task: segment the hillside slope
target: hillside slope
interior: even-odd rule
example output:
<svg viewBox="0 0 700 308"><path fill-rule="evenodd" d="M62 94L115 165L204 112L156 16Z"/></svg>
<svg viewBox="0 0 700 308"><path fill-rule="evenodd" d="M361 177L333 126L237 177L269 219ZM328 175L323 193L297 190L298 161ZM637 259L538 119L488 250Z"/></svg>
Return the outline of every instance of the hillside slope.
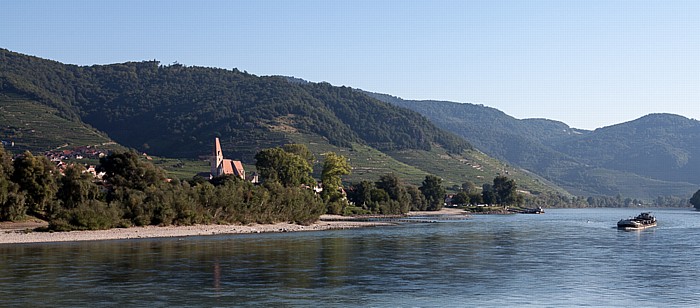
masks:
<svg viewBox="0 0 700 308"><path fill-rule="evenodd" d="M344 87L335 87L325 84L294 84L281 77L259 77L238 71L198 67L185 67L180 65L162 66L157 62L140 62L84 67L68 65L0 50L0 91L33 98L60 111L62 116L68 119L79 119L107 133L118 142L127 146L165 156L196 157L215 134L242 144L254 144L259 140L270 139L276 142L289 130L321 135L334 145L347 146L354 142L371 146L381 150L421 149L429 150L435 145L456 153L471 147L467 142L434 126L419 114L378 101Z"/></svg>
<svg viewBox="0 0 700 308"><path fill-rule="evenodd" d="M369 93L372 97L422 113L439 127L453 132L472 142L478 149L516 165L532 171L577 195L622 195L650 200L659 196L676 196L687 198L700 186L700 175L695 171L700 169L700 122L675 115L663 114L650 115L633 121L591 131L574 129L563 123L544 119L531 119L519 120L495 109L478 105L436 101L409 101L383 94Z"/></svg>
<svg viewBox="0 0 700 308"><path fill-rule="evenodd" d="M317 154L330 150L340 150L374 153L360 156L352 162L357 171L368 170L406 174L414 184L430 173L444 177L449 184L458 184L467 180L486 183L504 168L476 150L462 138L438 128L419 113L380 101L346 87L335 87L325 83L290 82L286 77L260 77L239 71L177 65L164 66L155 61L81 67L0 50L0 93L23 97L52 109L63 119L86 123L98 129L120 144L159 156L191 159L210 154L213 137L220 137L226 155L253 164L254 154L261 149L293 142L315 143L312 147ZM520 176L521 187L538 191L563 191L544 180L512 170ZM380 169L370 158L378 153L388 156Z"/></svg>
<svg viewBox="0 0 700 308"><path fill-rule="evenodd" d="M51 149L69 148L77 146L94 145L104 146L112 141L103 133L92 128L78 121L66 119L57 115L60 113L54 108L36 102L28 98L16 95L0 93L0 136L7 144L6 149L16 153L20 153L26 150L34 152L39 152Z"/></svg>

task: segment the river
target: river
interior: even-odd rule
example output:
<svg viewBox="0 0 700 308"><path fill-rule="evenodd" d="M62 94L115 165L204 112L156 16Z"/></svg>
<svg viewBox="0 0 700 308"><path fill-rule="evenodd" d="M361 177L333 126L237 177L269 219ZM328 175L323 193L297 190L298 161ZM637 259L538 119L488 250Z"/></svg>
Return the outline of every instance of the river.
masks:
<svg viewBox="0 0 700 308"><path fill-rule="evenodd" d="M265 234L38 244L0 244L0 307L220 307L243 306L268 307L368 307L572 307L696 307L700 306L700 213L687 209L658 209L652 211L659 221L658 227L640 231L620 231L614 228L617 220L639 214L640 209L549 209L544 215L482 215L463 221L403 224L398 226L315 232Z"/></svg>

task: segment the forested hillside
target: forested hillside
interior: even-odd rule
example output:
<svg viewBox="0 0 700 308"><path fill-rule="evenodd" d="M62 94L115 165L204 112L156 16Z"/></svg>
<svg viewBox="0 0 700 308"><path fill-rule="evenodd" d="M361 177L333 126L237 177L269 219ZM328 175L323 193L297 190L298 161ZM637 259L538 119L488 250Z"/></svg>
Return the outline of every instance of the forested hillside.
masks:
<svg viewBox="0 0 700 308"><path fill-rule="evenodd" d="M158 155L180 157L195 157L202 154L202 147L209 147L213 135L222 137L234 152L250 158L253 149L282 141L289 130L322 135L333 145L348 146L353 143L366 144L380 150L420 149L428 151L435 145L456 153L471 147L462 139L438 129L419 114L378 101L345 87L333 87L327 84L294 84L281 77L259 77L239 71L177 65L164 66L155 61L79 67L0 50L0 90L4 93L26 96L42 102L56 109L67 119L79 119L105 132L121 144Z"/></svg>
<svg viewBox="0 0 700 308"><path fill-rule="evenodd" d="M420 183L426 174L435 174L444 178L447 185L459 185L467 179L479 184L489 183L505 166L473 149L467 141L436 126L419 113L380 101L348 87L335 87L325 83L309 83L278 76L260 77L237 70L184 66L179 64L163 65L156 61L134 62L106 65L82 66L69 65L0 49L0 93L47 109L58 118L104 132L103 137L137 150L164 157L197 159L210 153L213 137L220 137L225 154L252 166L257 151L290 143L305 143L318 154L328 151L345 152L356 171L349 179L375 178L388 172L394 172L414 183ZM564 192L545 180L513 168L507 168L525 190ZM19 143L16 150L35 149ZM66 143L83 141L67 138Z"/></svg>
<svg viewBox="0 0 700 308"><path fill-rule="evenodd" d="M688 199L700 184L700 175L695 171L700 169L700 122L675 115L663 114L650 115L637 120L591 131L574 129L563 123L544 119L516 119L498 110L480 105L435 101L410 101L383 94L367 93L377 99L416 111L426 116L438 126L455 133L470 141L479 149L491 155L532 171L578 195L597 195L640 197L649 200L662 196L675 196Z"/></svg>

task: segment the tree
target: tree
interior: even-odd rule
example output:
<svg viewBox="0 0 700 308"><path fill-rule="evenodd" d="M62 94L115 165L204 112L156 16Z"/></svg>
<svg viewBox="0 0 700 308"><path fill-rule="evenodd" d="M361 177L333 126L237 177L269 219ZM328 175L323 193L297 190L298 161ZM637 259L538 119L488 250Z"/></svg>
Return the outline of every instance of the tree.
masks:
<svg viewBox="0 0 700 308"><path fill-rule="evenodd" d="M482 202L489 205L494 204L497 202L496 194L495 193L492 185L490 184L483 184L482 187Z"/></svg>
<svg viewBox="0 0 700 308"><path fill-rule="evenodd" d="M427 210L428 205L424 195L421 192L417 186L411 185L407 185L406 190L411 198L411 210L416 211L423 211Z"/></svg>
<svg viewBox="0 0 700 308"><path fill-rule="evenodd" d="M341 176L351 174L351 167L344 156L332 152L324 153L325 157L321 178L324 189L322 193L324 200L333 193L337 193L342 186L342 180Z"/></svg>
<svg viewBox="0 0 700 308"><path fill-rule="evenodd" d="M452 200L452 204L457 205L464 205L469 203L470 202L470 198L468 193L465 191L461 191L459 192L453 196Z"/></svg>
<svg viewBox="0 0 700 308"><path fill-rule="evenodd" d="M311 164L304 158L296 154L287 152L280 148L271 148L262 150L255 155L256 163L256 168L262 178L266 181L277 181L287 187L295 187L303 184L308 185L312 185L316 182L311 176L312 168Z"/></svg>
<svg viewBox="0 0 700 308"><path fill-rule="evenodd" d="M332 152L324 153L325 157L322 173L321 180L323 184L323 189L321 193L321 196L327 206L327 212L333 214L341 214L343 209L347 206L347 200L341 192L342 188L342 180L341 176L351 174L351 167L345 157Z"/></svg>
<svg viewBox="0 0 700 308"><path fill-rule="evenodd" d="M306 145L302 144L285 144L282 148L285 152L298 155L304 159L312 165L314 164L315 158L312 152L310 151Z"/></svg>
<svg viewBox="0 0 700 308"><path fill-rule="evenodd" d="M375 187L373 183L364 179L362 182L353 184L348 191L348 199L352 202L357 206L367 210L372 203L371 192Z"/></svg>
<svg viewBox="0 0 700 308"><path fill-rule="evenodd" d="M115 152L107 156L100 159L100 164L97 169L98 172L105 172L103 179L115 186L135 189L144 191L147 187L157 185L164 182L165 178L165 174L163 170L154 166L150 163L141 160L139 155L132 150L127 152Z"/></svg>
<svg viewBox="0 0 700 308"><path fill-rule="evenodd" d="M479 204L484 204L483 195L477 192L475 192L470 194L469 193L470 204L478 205Z"/></svg>
<svg viewBox="0 0 700 308"><path fill-rule="evenodd" d="M17 185L13 183L13 188L7 195L4 202L0 203L0 220L7 220L11 221L20 220L25 217L27 211L26 198L25 193L18 191Z"/></svg>
<svg viewBox="0 0 700 308"><path fill-rule="evenodd" d="M14 169L10 153L6 152L2 146L0 146L0 220L8 220L12 221L22 219L25 215L27 210L25 193L19 191L19 186L11 180Z"/></svg>
<svg viewBox="0 0 700 308"><path fill-rule="evenodd" d="M493 190L496 198L495 203L502 205L511 205L517 203L519 199L517 193L517 186L514 180L508 178L504 176L497 176L493 181Z"/></svg>
<svg viewBox="0 0 700 308"><path fill-rule="evenodd" d="M472 194L476 192L477 191L477 187L476 186L473 182L469 181L465 181L467 182L462 183L461 187L463 191L467 193L468 194Z"/></svg>
<svg viewBox="0 0 700 308"><path fill-rule="evenodd" d="M10 153L4 150L4 149L0 144L0 176L4 176L9 178L12 175L13 171L13 165L12 158Z"/></svg>
<svg viewBox="0 0 700 308"><path fill-rule="evenodd" d="M376 182L376 187L385 191L386 191L389 196L390 200L395 200L398 204L398 211L401 213L405 213L409 211L411 207L411 197L406 190L405 187L400 178L393 173L390 173L385 175L381 176L378 182Z"/></svg>
<svg viewBox="0 0 700 308"><path fill-rule="evenodd" d="M445 189L442 185L442 179L436 176L432 175L427 175L422 183L422 186L419 188L425 197L428 203L428 210L432 211L436 211L441 209L444 203Z"/></svg>
<svg viewBox="0 0 700 308"><path fill-rule="evenodd" d="M10 155L6 152L2 146L0 146L0 205L4 204L8 199L9 195L12 191L11 187L13 186L11 180L11 178L13 171L12 161Z"/></svg>
<svg viewBox="0 0 700 308"><path fill-rule="evenodd" d="M699 190L691 197L690 202L696 209L700 210L700 190Z"/></svg>
<svg viewBox="0 0 700 308"><path fill-rule="evenodd" d="M88 173L84 172L85 168L81 165L70 165L65 171L59 182L60 184L57 194L58 199L63 202L63 207L70 209L75 208L82 204L86 204L90 200L100 199L100 189L93 181L93 177Z"/></svg>
<svg viewBox="0 0 700 308"><path fill-rule="evenodd" d="M12 180L19 185L20 189L26 192L26 200L29 212L31 214L44 219L47 219L52 210L53 201L58 188L55 177L55 168L47 158L43 156L36 157L27 151L16 159L13 164L14 170Z"/></svg>

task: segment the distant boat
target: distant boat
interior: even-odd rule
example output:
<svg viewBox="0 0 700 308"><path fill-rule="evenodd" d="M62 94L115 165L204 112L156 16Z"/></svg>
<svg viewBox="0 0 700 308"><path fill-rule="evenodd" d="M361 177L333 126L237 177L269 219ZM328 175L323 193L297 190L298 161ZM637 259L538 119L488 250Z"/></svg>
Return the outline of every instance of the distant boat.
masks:
<svg viewBox="0 0 700 308"><path fill-rule="evenodd" d="M637 216L633 218L619 220L617 224L618 229L629 230L639 230L648 228L653 227L657 225L657 221L655 217L649 212L643 212Z"/></svg>
<svg viewBox="0 0 700 308"><path fill-rule="evenodd" d="M520 213L527 214L542 214L546 212L542 209L542 208L538 206L537 208L527 208L521 211L523 212Z"/></svg>
<svg viewBox="0 0 700 308"><path fill-rule="evenodd" d="M518 213L523 214L544 214L545 212L542 208L538 206L537 208L533 208L515 209L509 209L510 212Z"/></svg>

